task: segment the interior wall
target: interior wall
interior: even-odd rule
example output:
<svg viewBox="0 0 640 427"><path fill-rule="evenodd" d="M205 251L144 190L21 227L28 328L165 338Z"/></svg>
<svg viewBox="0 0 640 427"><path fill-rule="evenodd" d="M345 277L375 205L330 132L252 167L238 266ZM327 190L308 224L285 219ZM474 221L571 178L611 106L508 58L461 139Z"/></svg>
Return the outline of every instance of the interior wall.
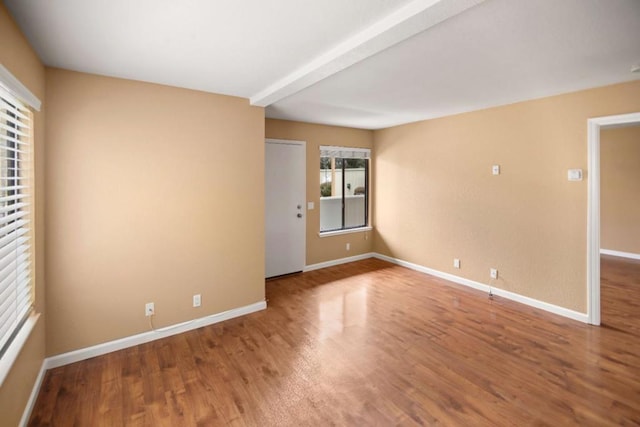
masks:
<svg viewBox="0 0 640 427"><path fill-rule="evenodd" d="M47 326L47 355L54 355L151 330L143 308L147 302L155 302L154 326L158 328L264 301L264 109L250 106L246 99L55 69L47 69L48 124L47 129L47 272L49 316ZM192 308L192 295L202 294L202 307Z"/></svg>
<svg viewBox="0 0 640 427"><path fill-rule="evenodd" d="M319 146L328 145L368 148L373 148L373 131L366 130L271 119L266 119L265 130L266 138L298 140L306 141L307 175L307 202L314 202L314 210L307 210L306 251L306 265L314 264L371 252L372 246L371 232L360 232L324 237L319 237L320 221L320 182L319 169L320 161ZM369 202L369 213L371 211L374 190L370 195ZM350 250L346 250L346 243L350 243Z"/></svg>
<svg viewBox="0 0 640 427"><path fill-rule="evenodd" d="M567 180L567 169L577 168L587 170L587 118L640 111L640 81L631 82L404 125L374 132L375 226L374 251L483 283L583 313L587 310L586 262L587 196L587 180L572 183ZM490 282L489 268L499 269L499 279ZM492 165L501 165L501 175L492 176ZM453 258L461 258L461 269L453 269Z"/></svg>
<svg viewBox="0 0 640 427"><path fill-rule="evenodd" d="M601 197L601 247L605 249L631 253L640 255L640 126L602 129L600 137Z"/></svg>
<svg viewBox="0 0 640 427"><path fill-rule="evenodd" d="M45 97L45 70L37 55L10 16L4 5L0 3L0 63L6 68L43 102L41 111L34 113L34 170L35 184L33 214L32 219L35 223L34 242L34 258L35 310L42 314L0 390L0 425L18 425L26 405L45 356L45 315L44 234L44 160L45 142L44 138L46 102Z"/></svg>

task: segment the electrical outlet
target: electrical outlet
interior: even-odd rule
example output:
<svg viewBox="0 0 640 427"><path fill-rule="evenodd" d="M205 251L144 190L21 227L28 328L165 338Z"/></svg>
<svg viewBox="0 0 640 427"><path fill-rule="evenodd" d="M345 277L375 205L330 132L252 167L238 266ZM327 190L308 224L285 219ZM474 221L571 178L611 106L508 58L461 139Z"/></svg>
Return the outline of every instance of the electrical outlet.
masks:
<svg viewBox="0 0 640 427"><path fill-rule="evenodd" d="M490 271L490 277L493 279L497 279L498 277L498 270L493 268L491 268Z"/></svg>
<svg viewBox="0 0 640 427"><path fill-rule="evenodd" d="M500 165L493 165L492 168L492 174L495 175L499 175L500 173Z"/></svg>
<svg viewBox="0 0 640 427"><path fill-rule="evenodd" d="M145 304L145 316L151 316L155 314L155 310L154 303L152 302Z"/></svg>
<svg viewBox="0 0 640 427"><path fill-rule="evenodd" d="M455 258L453 262L453 264L454 268L455 268L459 269L460 267L460 259Z"/></svg>
<svg viewBox="0 0 640 427"><path fill-rule="evenodd" d="M193 307L200 307L201 305L201 294L195 294L197 295L193 295Z"/></svg>
<svg viewBox="0 0 640 427"><path fill-rule="evenodd" d="M346 250L349 251L350 249L350 243L346 243Z"/></svg>

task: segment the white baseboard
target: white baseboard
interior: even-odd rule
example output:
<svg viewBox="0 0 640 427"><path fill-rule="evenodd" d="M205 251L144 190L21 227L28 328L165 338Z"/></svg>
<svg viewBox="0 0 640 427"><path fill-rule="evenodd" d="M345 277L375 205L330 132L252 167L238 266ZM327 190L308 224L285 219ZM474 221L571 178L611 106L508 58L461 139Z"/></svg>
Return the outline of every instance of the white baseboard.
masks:
<svg viewBox="0 0 640 427"><path fill-rule="evenodd" d="M367 253L353 256L329 261L310 265L304 267L303 272L306 272L320 269L333 266L351 262L367 259L372 257L375 255L372 253Z"/></svg>
<svg viewBox="0 0 640 427"><path fill-rule="evenodd" d="M631 259L640 260L640 254L619 251L606 249L600 249L600 254L626 258Z"/></svg>
<svg viewBox="0 0 640 427"><path fill-rule="evenodd" d="M47 369L46 366L46 359L42 361L41 367L35 382L34 383L29 399L23 413L22 417L20 421L19 426L23 427L26 426L28 422L36 402Z"/></svg>
<svg viewBox="0 0 640 427"><path fill-rule="evenodd" d="M139 334L54 356L44 360L21 420L19 425L24 426L28 421L34 406L47 369L51 369L90 358L181 333L262 310L267 308L266 301L256 303L175 325ZM485 284L378 253L363 254L305 266L305 272L342 264L366 259L374 257L398 265L488 293L490 287ZM569 318L585 323L589 322L587 314L574 311L498 288L491 287L493 294L511 300ZM619 256L621 252L601 250L601 253ZM627 254L637 256L640 260L640 255L634 254Z"/></svg>
<svg viewBox="0 0 640 427"><path fill-rule="evenodd" d="M44 364L45 369L50 369L62 366L79 361L149 342L227 320L245 315L265 309L266 309L266 301L261 301L256 303L182 323L127 337L81 349L46 358Z"/></svg>
<svg viewBox="0 0 640 427"><path fill-rule="evenodd" d="M556 314L588 324L588 315L528 297L498 288L492 286L490 291L495 295ZM383 260L417 271L428 274L459 284L473 288L488 293L490 289L488 285L451 274L443 272L409 262L383 255L378 253L374 253L373 257Z"/></svg>
<svg viewBox="0 0 640 427"><path fill-rule="evenodd" d="M43 370L50 369L152 341L255 312L266 308L266 301L256 303L175 325L135 335L50 357L43 361ZM358 255L306 266L303 271L310 271L374 257L380 259L424 273L485 292L489 293L489 286L485 284L461 277L377 253L366 253ZM588 319L586 314L574 311L498 288L492 287L492 292L496 295L537 308L582 322L587 323Z"/></svg>

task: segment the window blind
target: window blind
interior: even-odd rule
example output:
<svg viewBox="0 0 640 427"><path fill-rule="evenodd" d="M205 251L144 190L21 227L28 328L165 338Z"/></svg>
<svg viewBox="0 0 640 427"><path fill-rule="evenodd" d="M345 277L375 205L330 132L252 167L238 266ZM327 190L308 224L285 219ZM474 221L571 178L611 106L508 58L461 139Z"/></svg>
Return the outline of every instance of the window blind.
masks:
<svg viewBox="0 0 640 427"><path fill-rule="evenodd" d="M0 357L4 354L10 343L30 314L33 304L31 270L30 202L31 174L31 114L28 108L7 90L0 85Z"/></svg>
<svg viewBox="0 0 640 427"><path fill-rule="evenodd" d="M363 159L369 159L370 157L371 150L366 148L338 147L339 146L320 146L320 156L323 157Z"/></svg>

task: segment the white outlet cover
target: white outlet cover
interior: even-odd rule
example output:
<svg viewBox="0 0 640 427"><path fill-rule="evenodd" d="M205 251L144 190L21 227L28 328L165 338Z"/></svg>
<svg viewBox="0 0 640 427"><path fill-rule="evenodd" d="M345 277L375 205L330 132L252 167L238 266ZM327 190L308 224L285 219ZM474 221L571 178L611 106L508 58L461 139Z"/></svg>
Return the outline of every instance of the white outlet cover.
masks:
<svg viewBox="0 0 640 427"><path fill-rule="evenodd" d="M490 269L490 274L491 278L496 279L498 278L498 273L497 269Z"/></svg>
<svg viewBox="0 0 640 427"><path fill-rule="evenodd" d="M197 294L193 296L193 307L200 307L201 305L201 294Z"/></svg>
<svg viewBox="0 0 640 427"><path fill-rule="evenodd" d="M149 316L155 314L155 312L154 303L146 303L145 306L145 316Z"/></svg>
<svg viewBox="0 0 640 427"><path fill-rule="evenodd" d="M493 165L492 168L492 174L495 175L499 175L500 173L500 165Z"/></svg>
<svg viewBox="0 0 640 427"><path fill-rule="evenodd" d="M460 268L460 260L458 259L454 259L453 266L454 264L454 268Z"/></svg>
<svg viewBox="0 0 640 427"><path fill-rule="evenodd" d="M308 202L307 207L308 210L314 210L314 202Z"/></svg>

